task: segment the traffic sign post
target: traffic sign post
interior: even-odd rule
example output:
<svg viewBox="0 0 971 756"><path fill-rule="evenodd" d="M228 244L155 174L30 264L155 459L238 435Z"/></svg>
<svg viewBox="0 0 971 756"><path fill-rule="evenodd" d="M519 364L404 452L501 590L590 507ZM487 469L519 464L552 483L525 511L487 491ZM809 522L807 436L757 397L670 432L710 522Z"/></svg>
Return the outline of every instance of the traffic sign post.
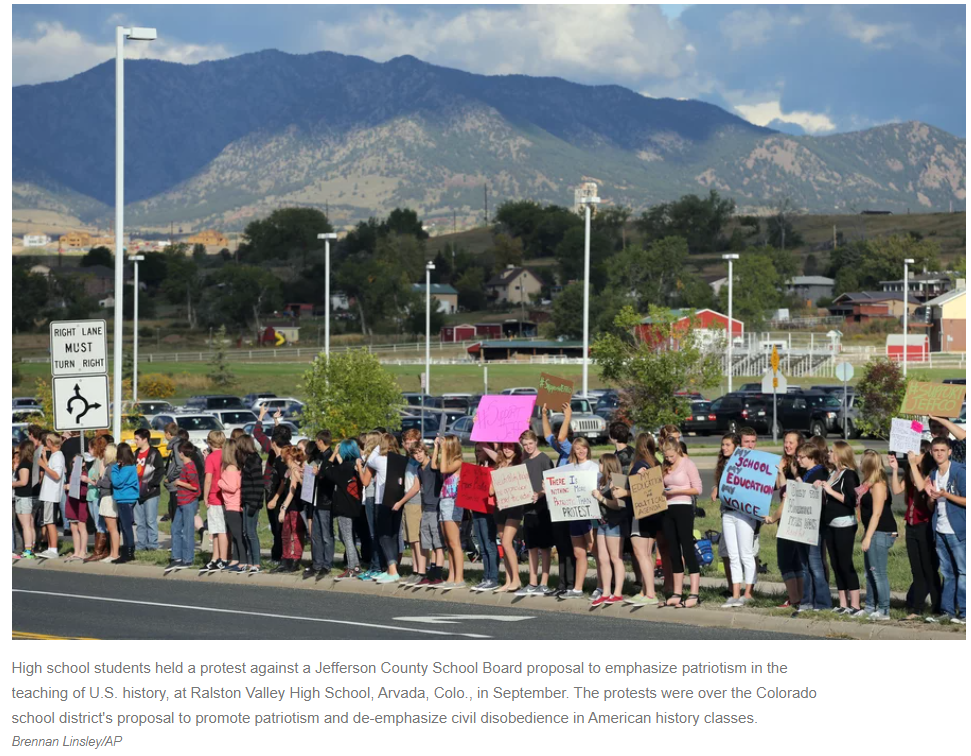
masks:
<svg viewBox="0 0 971 756"><path fill-rule="evenodd" d="M837 365L835 370L837 379L843 383L844 392L843 393L843 424L844 440L848 439L848 382L854 377L854 368L849 362L842 362Z"/></svg>
<svg viewBox="0 0 971 756"><path fill-rule="evenodd" d="M110 427L108 379L106 374L95 376L57 377L52 379L52 392L54 411L54 428L59 431L82 431Z"/></svg>
<svg viewBox="0 0 971 756"><path fill-rule="evenodd" d="M83 431L110 427L110 404L107 373L107 329L105 320L79 320L75 321L55 321L50 324L52 394L55 429L59 431Z"/></svg>
<svg viewBox="0 0 971 756"><path fill-rule="evenodd" d="M767 371L762 382L762 393L771 393L773 397L773 408L772 431L773 441L778 442L777 403L778 392L787 393L787 379L779 373L780 359L777 348L773 345L771 357L771 371Z"/></svg>

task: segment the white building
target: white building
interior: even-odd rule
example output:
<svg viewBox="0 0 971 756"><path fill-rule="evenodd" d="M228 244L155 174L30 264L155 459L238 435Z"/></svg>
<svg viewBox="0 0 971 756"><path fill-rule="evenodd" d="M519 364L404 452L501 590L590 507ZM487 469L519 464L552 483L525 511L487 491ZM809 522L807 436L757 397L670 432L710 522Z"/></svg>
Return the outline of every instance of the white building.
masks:
<svg viewBox="0 0 971 756"><path fill-rule="evenodd" d="M23 246L28 247L42 247L50 244L51 240L46 234L41 234L39 235L25 235L23 238Z"/></svg>

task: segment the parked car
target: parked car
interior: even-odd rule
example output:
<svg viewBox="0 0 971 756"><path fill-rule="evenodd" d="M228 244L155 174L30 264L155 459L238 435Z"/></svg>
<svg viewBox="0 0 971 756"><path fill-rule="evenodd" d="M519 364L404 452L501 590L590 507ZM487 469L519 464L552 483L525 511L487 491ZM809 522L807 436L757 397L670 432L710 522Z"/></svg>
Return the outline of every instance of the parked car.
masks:
<svg viewBox="0 0 971 756"><path fill-rule="evenodd" d="M276 394L272 392L256 392L252 393L249 393L244 396L242 400L244 405L251 408L259 402L257 401L264 399L277 398Z"/></svg>
<svg viewBox="0 0 971 756"><path fill-rule="evenodd" d="M745 383L738 387L736 391L738 393L762 393L762 386L761 382L756 383L752 382L748 382L750 383Z"/></svg>
<svg viewBox="0 0 971 756"><path fill-rule="evenodd" d="M821 385L811 386L810 389L812 391L816 391L820 392L833 394L838 393L842 394L843 390L842 384L838 385Z"/></svg>
<svg viewBox="0 0 971 756"><path fill-rule="evenodd" d="M703 400L696 400L691 402L689 414L682 421L680 425L682 433L694 433L698 435L708 435L716 431L716 417L711 411L712 402Z"/></svg>
<svg viewBox="0 0 971 756"><path fill-rule="evenodd" d="M500 395L538 395L538 389L531 387L516 387L504 389L500 392Z"/></svg>
<svg viewBox="0 0 971 756"><path fill-rule="evenodd" d="M27 422L29 418L36 416L44 418L45 414L43 410L40 406L22 406L12 410L12 423L22 423Z"/></svg>
<svg viewBox="0 0 971 756"><path fill-rule="evenodd" d="M28 423L14 423L12 427L12 441L14 448L27 438L27 431Z"/></svg>
<svg viewBox="0 0 971 756"><path fill-rule="evenodd" d="M443 395L442 399L444 409L459 411L466 414L471 403L471 395Z"/></svg>
<svg viewBox="0 0 971 756"><path fill-rule="evenodd" d="M764 433L770 431L771 413L771 404L767 405L763 396L753 394L734 393L723 396L713 401L709 407L709 414L715 416L713 432L728 433L738 433L742 427L751 427L758 432Z"/></svg>
<svg viewBox="0 0 971 756"><path fill-rule="evenodd" d="M123 403L123 411L126 413L136 414L144 417L150 421L158 414L175 412L176 408L168 401L147 399L149 400L140 400L133 404L129 400Z"/></svg>
<svg viewBox="0 0 971 756"><path fill-rule="evenodd" d="M277 410L281 411L284 415L298 413L304 408L305 403L293 397L275 397L267 398L257 399L249 409L258 414L262 407L266 407L268 415L273 415Z"/></svg>
<svg viewBox="0 0 971 756"><path fill-rule="evenodd" d="M440 409L444 407L444 399L440 396L435 396L425 395L419 392L407 392L402 395L408 405L421 407L422 406Z"/></svg>
<svg viewBox="0 0 971 756"><path fill-rule="evenodd" d="M236 428L243 428L248 424L254 422L258 419L256 414L250 410L214 410L211 414L215 416L223 426L226 433L229 434Z"/></svg>
<svg viewBox="0 0 971 756"><path fill-rule="evenodd" d="M597 444L606 442L608 436L607 423L604 418L594 413L589 400L582 398L574 397L571 401L572 416L570 425L574 435L586 438L592 443ZM531 429L541 438L543 437L542 430L541 407L534 407L531 423ZM562 422L563 418L562 412L550 412L549 420L551 428L555 428L557 424Z"/></svg>
<svg viewBox="0 0 971 756"><path fill-rule="evenodd" d="M173 422L188 432L190 441L202 450L206 450L206 440L210 431L225 431L221 423L214 415L206 413L173 413L157 415L151 422L151 428L162 432L166 425Z"/></svg>
<svg viewBox="0 0 971 756"><path fill-rule="evenodd" d="M471 440L471 435L473 424L473 416L465 415L455 420L448 429L447 432L458 437L463 447L470 447L475 445Z"/></svg>
<svg viewBox="0 0 971 756"><path fill-rule="evenodd" d="M778 398L777 416L779 431L797 430L809 435L816 435L824 437L830 432L842 432L840 421L842 402L836 395L819 392L803 392L798 394L786 394ZM768 416L771 421L772 411L771 397L768 397Z"/></svg>
<svg viewBox="0 0 971 756"><path fill-rule="evenodd" d="M184 405L185 409L194 412L200 412L204 413L212 410L229 409L246 409L241 399L237 396L225 395L197 395L189 398Z"/></svg>
<svg viewBox="0 0 971 756"><path fill-rule="evenodd" d="M12 408L15 409L26 407L36 407L40 404L38 399L33 397L12 397Z"/></svg>
<svg viewBox="0 0 971 756"><path fill-rule="evenodd" d="M966 385L966 378L947 378L942 381L942 383L949 384L953 384Z"/></svg>

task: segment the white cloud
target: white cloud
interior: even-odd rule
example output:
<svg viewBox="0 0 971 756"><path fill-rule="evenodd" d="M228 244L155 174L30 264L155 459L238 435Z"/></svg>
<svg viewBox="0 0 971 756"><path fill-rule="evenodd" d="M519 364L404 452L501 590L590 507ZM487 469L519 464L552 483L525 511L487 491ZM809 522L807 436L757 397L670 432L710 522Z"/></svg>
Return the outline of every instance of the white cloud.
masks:
<svg viewBox="0 0 971 756"><path fill-rule="evenodd" d="M13 85L34 84L65 79L89 69L115 56L114 42L101 44L90 41L76 31L68 29L58 22L43 22L35 25L33 37L14 37L12 43ZM205 46L161 38L149 43L133 43L125 46L126 59L155 59L188 64L229 57L231 53L223 45Z"/></svg>
<svg viewBox="0 0 971 756"><path fill-rule="evenodd" d="M859 20L843 8L834 8L832 14L832 25L840 33L849 38L860 42L864 45L876 49L890 49L892 38L909 38L911 29L909 24L890 23L882 24L867 23Z"/></svg>
<svg viewBox="0 0 971 756"><path fill-rule="evenodd" d="M390 9L375 10L345 23L319 23L320 39L326 49L383 61L406 53L438 65L448 65L479 73L572 76L631 81L647 76L670 79L681 76L685 42L678 24L673 28L657 6L605 5L530 5L465 11L453 16L430 10L415 17L404 17Z"/></svg>
<svg viewBox="0 0 971 756"><path fill-rule="evenodd" d="M734 105L734 109L749 122L759 126L766 126L774 121L798 125L808 134L828 133L836 130L836 125L827 115L808 111L793 111L786 113L782 110L780 100L775 100L744 105L742 104Z"/></svg>
<svg viewBox="0 0 971 756"><path fill-rule="evenodd" d="M753 10L737 10L730 13L721 21L720 28L722 35L729 40L733 51L749 47L759 46L768 40L770 32L774 25L773 16L764 7Z"/></svg>

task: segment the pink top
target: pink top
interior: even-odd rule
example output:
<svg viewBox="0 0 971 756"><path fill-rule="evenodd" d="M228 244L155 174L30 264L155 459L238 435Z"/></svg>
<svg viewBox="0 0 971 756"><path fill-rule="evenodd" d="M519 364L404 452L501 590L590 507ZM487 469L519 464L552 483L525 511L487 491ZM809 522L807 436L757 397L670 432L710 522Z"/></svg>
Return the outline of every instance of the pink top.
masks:
<svg viewBox="0 0 971 756"><path fill-rule="evenodd" d="M700 476L696 466L689 457L681 457L677 465L663 476L665 489L694 489L700 492L702 488ZM692 504L692 497L688 495L670 495L665 490L665 495L669 504Z"/></svg>
<svg viewBox="0 0 971 756"><path fill-rule="evenodd" d="M222 493L223 503L225 507L226 511L237 512L241 511L241 472L237 469L228 468L223 470L220 478L218 482L218 486Z"/></svg>
<svg viewBox="0 0 971 756"><path fill-rule="evenodd" d="M208 497L206 502L207 506L223 506L223 495L220 486L218 485L221 475L222 449L213 449L205 459L205 465L204 474L212 476Z"/></svg>

